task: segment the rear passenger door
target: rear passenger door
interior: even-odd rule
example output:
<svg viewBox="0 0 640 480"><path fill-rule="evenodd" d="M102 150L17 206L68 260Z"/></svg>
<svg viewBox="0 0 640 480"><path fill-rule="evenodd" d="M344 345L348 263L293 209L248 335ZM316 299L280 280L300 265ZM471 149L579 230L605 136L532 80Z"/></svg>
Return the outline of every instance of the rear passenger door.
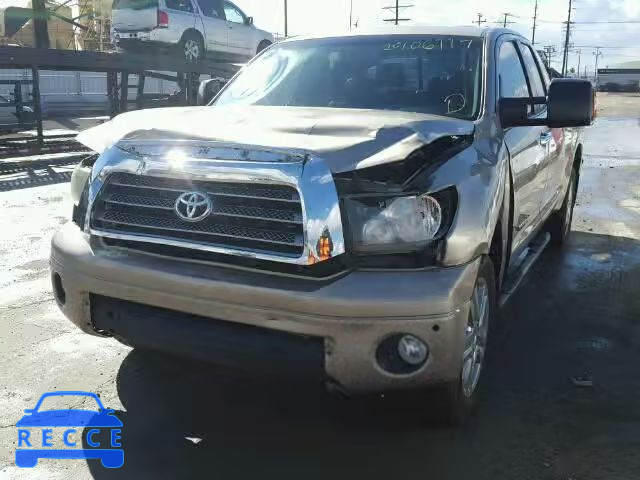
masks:
<svg viewBox="0 0 640 480"><path fill-rule="evenodd" d="M169 18L169 26L168 31L174 36L169 40L176 43L181 39L182 35L186 30L194 28L196 21L196 14L194 6L190 0L165 0L165 8Z"/></svg>
<svg viewBox="0 0 640 480"><path fill-rule="evenodd" d="M560 179L560 170L558 170L560 145L563 139L563 130L542 127L541 142L547 149L547 155L545 159L540 165L540 170L545 181L541 202L541 215L544 219L554 204L558 191L557 185L564 184ZM519 46L529 82L530 88L534 97L546 97L548 81L532 48L527 44L519 41ZM547 105L535 105L534 110L534 118L546 118L547 112Z"/></svg>
<svg viewBox="0 0 640 480"><path fill-rule="evenodd" d="M229 48L231 52L240 54L246 56L253 56L256 52L252 50L254 28L250 25L246 16L237 6L230 2L224 0L224 10L227 23Z"/></svg>
<svg viewBox="0 0 640 480"><path fill-rule="evenodd" d="M207 51L212 52L229 52L228 41L228 31L224 14L222 0L197 0L200 8L203 27Z"/></svg>
<svg viewBox="0 0 640 480"><path fill-rule="evenodd" d="M504 130L504 139L510 155L513 184L514 203L513 220L513 250L517 255L520 248L525 246L534 234L538 225L546 181L543 168L548 156L548 127L511 127ZM498 78L499 98L516 98L532 96L530 85L516 41L510 40L500 43L498 58ZM532 107L529 115L534 116L538 114Z"/></svg>

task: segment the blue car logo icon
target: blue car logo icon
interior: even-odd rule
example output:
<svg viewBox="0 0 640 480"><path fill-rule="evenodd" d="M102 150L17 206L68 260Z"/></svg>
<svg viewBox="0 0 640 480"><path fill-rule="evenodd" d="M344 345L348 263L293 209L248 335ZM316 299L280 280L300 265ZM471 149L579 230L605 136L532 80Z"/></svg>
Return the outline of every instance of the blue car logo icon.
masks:
<svg viewBox="0 0 640 480"><path fill-rule="evenodd" d="M18 432L18 447L15 454L15 460L18 467L28 468L35 467L39 459L43 458L56 459L100 459L103 465L108 468L117 468L122 466L124 462L124 453L122 449L112 448L121 446L119 442L122 423L118 418L113 415L114 410L105 408L97 395L89 392L71 391L48 392L42 395L33 409L25 409L25 415L17 422ZM81 409L64 409L39 411L45 398L57 396L91 397L95 401L98 407L98 411ZM69 447L73 447L77 444L70 440L70 434L76 434L79 427L88 429L85 439L88 445L96 448L73 449L59 449L53 448L52 438L53 430L49 427L62 427L66 428L63 435L64 444ZM110 430L110 448L100 448L100 442L94 438L100 433L101 429ZM37 429L41 430L42 441L40 446L31 435Z"/></svg>

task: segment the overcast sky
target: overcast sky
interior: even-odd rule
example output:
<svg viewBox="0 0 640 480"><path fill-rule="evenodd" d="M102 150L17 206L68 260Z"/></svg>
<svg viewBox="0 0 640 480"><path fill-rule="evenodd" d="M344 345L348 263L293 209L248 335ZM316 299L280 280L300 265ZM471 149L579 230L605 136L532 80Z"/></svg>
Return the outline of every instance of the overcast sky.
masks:
<svg viewBox="0 0 640 480"><path fill-rule="evenodd" d="M517 22L509 26L530 38L535 0L401 0L401 4L414 4L415 6L403 11L401 15L414 19L410 23L432 25L469 25L480 11L491 22L498 21L504 11L519 16L509 20ZM593 70L594 63L593 46L622 47L628 48L602 49L601 67L640 59L640 23L624 25L575 25L572 41L576 46L583 46L581 58L582 69L586 64ZM321 29L348 29L350 0L289 0L289 34L307 33ZM640 0L576 0L573 16L576 21L603 21L640 20ZM562 23L545 23L566 21L568 10L568 0L539 0L539 18L545 22L540 24L536 34L536 45L555 45L559 49L564 43ZM275 32L284 32L283 9L284 0L234 0L246 13L255 17L256 26ZM353 18L359 22L359 26L373 26L383 24L383 18L391 18L392 11L383 11L381 7L395 4L395 0L353 0ZM577 67L578 57L576 52L570 57L570 66ZM558 54L554 63L562 62Z"/></svg>
<svg viewBox="0 0 640 480"><path fill-rule="evenodd" d="M478 12L483 13L489 22L497 22L501 17L500 13L507 12L518 16L510 19L516 23L509 26L530 38L535 0L401 0L401 4L412 4L416 6L404 10L401 15L414 19L409 23L431 25L470 25ZM616 47L603 49L599 64L603 67L640 59L640 23L634 24L615 24L575 25L572 40L573 44L582 48L581 65L593 69L594 63L593 46ZM349 29L350 0L289 0L289 34L293 35L321 30ZM593 21L640 21L640 0L575 0L573 19L578 22ZM539 17L541 21L536 36L536 46L554 45L560 50L564 42L562 21L566 21L568 10L568 0L539 0ZM269 31L283 33L284 29L283 0L234 0L244 11L255 18L256 25ZM383 11L381 7L395 4L395 0L353 0L353 18L361 26L383 25L383 19L392 17L392 11ZM15 5L25 6L29 0L0 0L0 6ZM570 66L577 67L578 55L574 51L570 58ZM559 68L562 58L558 53L553 64Z"/></svg>

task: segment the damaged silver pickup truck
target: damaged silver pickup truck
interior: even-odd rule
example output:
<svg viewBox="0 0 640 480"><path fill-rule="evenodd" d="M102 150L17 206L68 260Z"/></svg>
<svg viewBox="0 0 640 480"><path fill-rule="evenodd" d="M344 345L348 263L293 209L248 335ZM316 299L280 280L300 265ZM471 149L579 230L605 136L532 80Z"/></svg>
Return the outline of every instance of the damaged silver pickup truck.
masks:
<svg viewBox="0 0 640 480"><path fill-rule="evenodd" d="M526 39L509 30L398 28L390 32L292 39L271 46L220 90L213 81L204 81L199 92L200 107L157 109L127 113L79 135L79 140L100 153L95 162L83 162L73 174L74 218L52 240L51 266L54 294L65 315L86 333L112 337L137 348L158 350L210 361L222 366L272 374L316 378L345 393L432 389L444 392L452 419L462 419L474 406L490 328L499 304L547 244L563 245L569 233L582 156L581 131L593 118L592 84L567 78L550 81L541 60Z"/></svg>

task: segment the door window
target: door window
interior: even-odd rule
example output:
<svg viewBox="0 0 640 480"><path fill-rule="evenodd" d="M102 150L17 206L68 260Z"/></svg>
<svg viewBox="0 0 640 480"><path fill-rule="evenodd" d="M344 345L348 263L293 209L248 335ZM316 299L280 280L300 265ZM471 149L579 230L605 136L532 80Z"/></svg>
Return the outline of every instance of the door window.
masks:
<svg viewBox="0 0 640 480"><path fill-rule="evenodd" d="M504 42L500 49L499 60L499 85L501 98L520 98L530 96L527 81L521 61L515 46L513 42Z"/></svg>
<svg viewBox="0 0 640 480"><path fill-rule="evenodd" d="M228 2L224 2L224 10L227 21L235 23L244 24L246 23L244 14L236 7L232 4Z"/></svg>
<svg viewBox="0 0 640 480"><path fill-rule="evenodd" d="M544 83L540 74L539 68L535 60L532 52L529 46L520 43L520 48L524 62L531 85L532 92L534 97L546 97L546 91ZM538 114L544 112L547 107L544 105L534 105L534 114Z"/></svg>
<svg viewBox="0 0 640 480"><path fill-rule="evenodd" d="M193 12L193 7L190 0L165 0L166 7L169 9L177 10L185 12Z"/></svg>
<svg viewBox="0 0 640 480"><path fill-rule="evenodd" d="M224 12L222 6L222 2L219 0L198 0L198 3L203 14L208 17L220 19L224 20Z"/></svg>

